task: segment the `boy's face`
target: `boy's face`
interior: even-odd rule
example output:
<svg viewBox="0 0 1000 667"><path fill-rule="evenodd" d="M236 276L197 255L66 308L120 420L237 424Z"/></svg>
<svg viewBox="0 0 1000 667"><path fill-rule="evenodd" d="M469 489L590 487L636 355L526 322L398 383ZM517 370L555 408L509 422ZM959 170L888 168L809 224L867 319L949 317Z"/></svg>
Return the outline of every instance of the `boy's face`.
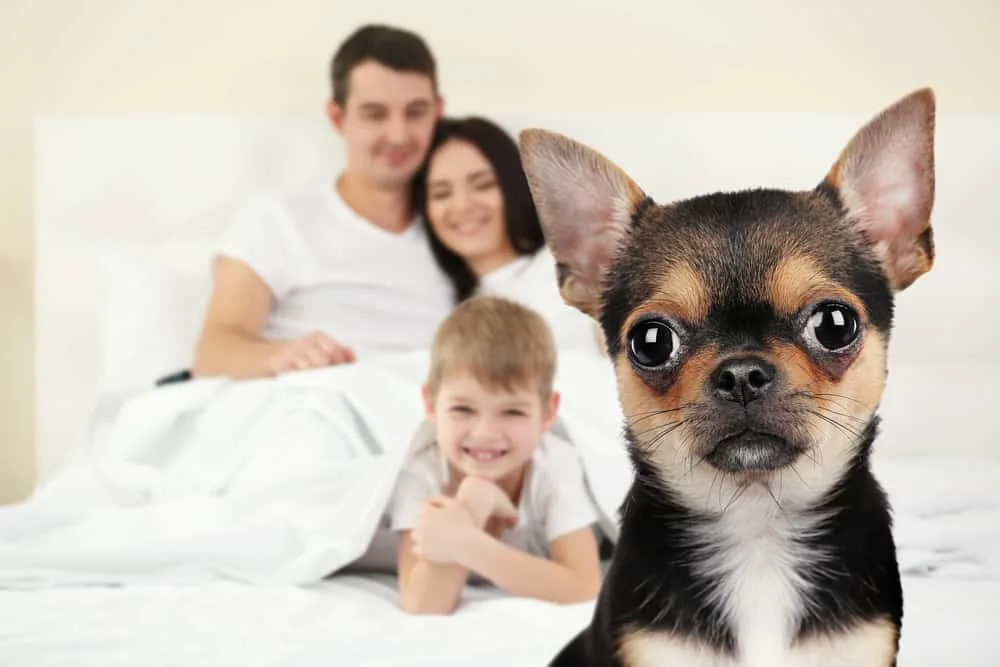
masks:
<svg viewBox="0 0 1000 667"><path fill-rule="evenodd" d="M544 432L551 427L556 417L559 399L558 393L554 392L544 400L536 386L528 386L509 392L486 387L466 373L442 379L436 397L430 396L425 386L424 397L428 417L435 425L438 444L448 461L464 475L484 478L498 483L520 473L531 458Z"/></svg>
<svg viewBox="0 0 1000 667"><path fill-rule="evenodd" d="M351 70L346 98L343 106L329 101L327 111L331 123L344 140L348 165L376 187L393 188L408 186L423 162L433 136L434 129L442 111L442 102L436 94L430 76L417 72L393 70L374 61L365 61Z"/></svg>

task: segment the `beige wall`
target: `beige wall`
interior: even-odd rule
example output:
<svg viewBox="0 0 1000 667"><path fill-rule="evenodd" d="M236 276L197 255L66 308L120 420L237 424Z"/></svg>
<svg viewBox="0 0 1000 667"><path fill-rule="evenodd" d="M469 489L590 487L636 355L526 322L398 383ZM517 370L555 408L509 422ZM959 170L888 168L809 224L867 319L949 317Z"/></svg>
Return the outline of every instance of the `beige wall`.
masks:
<svg viewBox="0 0 1000 667"><path fill-rule="evenodd" d="M994 34L1000 22L1000 4L989 0L849 0L821 3L804 0L711 1L623 0L611 11L612 0L512 0L478 4L464 0L297 0L242 2L223 0L1 0L0 13L0 307L4 315L0 329L0 503L25 496L33 483L32 166L32 118L37 114L184 112L318 112L324 93L326 64L335 44L361 21L386 20L418 29L428 38L440 61L443 88L451 111L497 112L536 109L799 109L872 111L910 89L929 84L937 88L941 110L1000 110L1000 48Z"/></svg>

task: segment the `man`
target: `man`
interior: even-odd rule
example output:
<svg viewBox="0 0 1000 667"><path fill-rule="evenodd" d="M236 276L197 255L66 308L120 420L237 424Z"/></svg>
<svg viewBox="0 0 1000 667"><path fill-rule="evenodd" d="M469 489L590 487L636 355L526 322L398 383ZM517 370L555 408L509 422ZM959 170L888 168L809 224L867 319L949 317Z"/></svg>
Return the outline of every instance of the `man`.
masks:
<svg viewBox="0 0 1000 667"><path fill-rule="evenodd" d="M340 45L331 62L332 98L325 107L328 118L345 143L346 165L334 182L313 183L290 192L261 194L246 203L225 234L214 266L214 287L192 369L194 376L257 377L348 362L370 353L428 347L436 327L451 308L451 287L434 261L420 221L415 219L411 199L413 180L425 157L444 104L438 92L435 59L424 41L411 31L371 24L354 32Z"/></svg>

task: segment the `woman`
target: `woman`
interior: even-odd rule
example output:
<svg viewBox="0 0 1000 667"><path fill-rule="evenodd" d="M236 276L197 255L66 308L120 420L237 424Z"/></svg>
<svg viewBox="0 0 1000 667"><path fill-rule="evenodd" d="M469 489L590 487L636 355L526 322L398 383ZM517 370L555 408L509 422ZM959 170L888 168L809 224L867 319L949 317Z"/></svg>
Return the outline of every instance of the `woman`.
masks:
<svg viewBox="0 0 1000 667"><path fill-rule="evenodd" d="M428 228L430 243L436 259L454 285L456 301L460 302L477 293L488 293L510 298L536 310L544 316L551 326L560 350L581 349L604 352L598 325L590 318L564 302L558 291L555 262L547 247L522 166L517 143L503 128L479 116L462 119L442 119L439 123L428 156L424 172L416 184L415 201Z"/></svg>

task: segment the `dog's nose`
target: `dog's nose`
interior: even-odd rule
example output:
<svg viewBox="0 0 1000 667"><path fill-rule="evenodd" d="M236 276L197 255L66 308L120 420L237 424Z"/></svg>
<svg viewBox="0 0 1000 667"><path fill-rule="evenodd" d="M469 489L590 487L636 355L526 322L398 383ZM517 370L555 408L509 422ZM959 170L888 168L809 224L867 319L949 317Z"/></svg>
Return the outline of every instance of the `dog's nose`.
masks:
<svg viewBox="0 0 1000 667"><path fill-rule="evenodd" d="M776 373L774 365L759 357L737 357L723 361L713 372L710 379L712 388L716 396L724 400L738 402L745 405L762 397L773 383Z"/></svg>

